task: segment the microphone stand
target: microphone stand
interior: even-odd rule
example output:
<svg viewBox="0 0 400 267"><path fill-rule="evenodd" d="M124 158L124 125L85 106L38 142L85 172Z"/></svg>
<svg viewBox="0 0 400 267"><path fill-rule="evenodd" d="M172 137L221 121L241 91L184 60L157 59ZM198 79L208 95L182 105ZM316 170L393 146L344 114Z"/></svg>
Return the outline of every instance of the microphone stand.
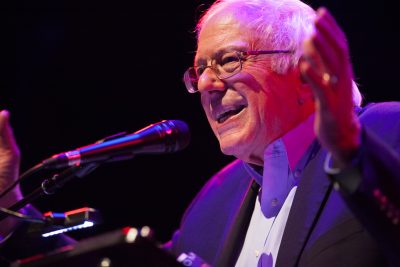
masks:
<svg viewBox="0 0 400 267"><path fill-rule="evenodd" d="M56 174L52 177L47 179L42 182L41 186L36 189L8 208L7 210L16 211L24 207L28 204L35 200L39 197L43 195L48 195L53 194L66 183L76 177L80 177L80 178L85 176L97 168L101 164L97 163L92 163L84 165L75 165L65 170L59 174ZM6 218L8 216L5 214L0 214L0 221Z"/></svg>
<svg viewBox="0 0 400 267"><path fill-rule="evenodd" d="M55 174L52 178L44 180L40 186L20 200L8 208L6 209L12 212L17 211L38 198L43 195L48 194L46 195L53 194L67 182L76 176L81 178L85 176L100 166L100 164L105 162L91 162L93 163L81 164L77 164L70 167L59 174ZM33 168L26 172L21 176L17 182L19 182L28 176L42 169L42 168L46 166L42 163L37 165ZM127 132L121 132L116 134L106 137L95 142L95 144L98 144L127 135ZM128 159L132 158L133 154L125 155L124 154L114 159L117 160L121 160ZM1 221L11 214L0 210L0 221ZM7 191L2 193L4 195L14 187L13 185L7 189ZM106 162L111 162L113 160L109 160Z"/></svg>

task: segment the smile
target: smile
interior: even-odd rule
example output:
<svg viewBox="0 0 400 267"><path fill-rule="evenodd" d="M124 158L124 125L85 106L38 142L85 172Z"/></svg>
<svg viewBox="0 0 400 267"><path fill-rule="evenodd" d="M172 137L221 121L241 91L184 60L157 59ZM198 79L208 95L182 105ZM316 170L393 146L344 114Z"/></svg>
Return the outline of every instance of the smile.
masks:
<svg viewBox="0 0 400 267"><path fill-rule="evenodd" d="M218 123L222 123L229 119L229 118L234 116L235 115L239 114L246 106L244 105L239 105L241 106L234 107L232 106L227 109L222 110L222 111L217 113L216 119Z"/></svg>

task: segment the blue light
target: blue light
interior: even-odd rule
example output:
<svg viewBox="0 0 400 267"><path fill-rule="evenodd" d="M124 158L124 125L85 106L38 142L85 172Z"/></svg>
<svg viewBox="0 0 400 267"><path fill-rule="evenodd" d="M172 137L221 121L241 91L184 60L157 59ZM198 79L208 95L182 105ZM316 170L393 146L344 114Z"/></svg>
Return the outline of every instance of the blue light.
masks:
<svg viewBox="0 0 400 267"><path fill-rule="evenodd" d="M67 232L81 229L91 227L95 224L94 223L90 221L85 221L84 223L70 227L53 231L46 233L42 234L43 237L48 237L56 235Z"/></svg>

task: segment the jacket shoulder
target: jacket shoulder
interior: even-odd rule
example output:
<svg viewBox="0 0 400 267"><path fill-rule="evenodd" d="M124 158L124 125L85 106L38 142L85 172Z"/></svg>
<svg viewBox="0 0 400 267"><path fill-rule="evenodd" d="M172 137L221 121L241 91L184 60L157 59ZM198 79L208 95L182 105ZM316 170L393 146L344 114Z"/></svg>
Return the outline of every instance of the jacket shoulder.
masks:
<svg viewBox="0 0 400 267"><path fill-rule="evenodd" d="M186 216L192 209L197 204L204 201L211 202L217 199L223 199L225 195L228 195L234 193L231 191L237 191L241 184L246 185L252 180L250 176L245 169L244 164L241 160L236 159L224 167L212 176L206 183L195 197L187 209L182 219L185 220Z"/></svg>
<svg viewBox="0 0 400 267"><path fill-rule="evenodd" d="M363 119L371 119L385 117L392 116L397 117L398 121L400 118L400 102L396 101L393 101L389 102L371 103L362 108L360 118Z"/></svg>

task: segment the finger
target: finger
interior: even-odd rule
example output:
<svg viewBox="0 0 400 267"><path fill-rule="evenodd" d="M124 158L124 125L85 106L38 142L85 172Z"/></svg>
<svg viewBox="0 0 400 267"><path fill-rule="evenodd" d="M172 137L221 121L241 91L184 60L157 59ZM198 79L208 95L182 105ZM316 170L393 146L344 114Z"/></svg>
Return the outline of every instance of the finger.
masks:
<svg viewBox="0 0 400 267"><path fill-rule="evenodd" d="M311 68L313 68L313 70L323 72L324 68L322 60L317 50L316 49L313 39L315 38L315 34L308 39L306 39L303 43L303 52L302 59L304 59L309 63Z"/></svg>
<svg viewBox="0 0 400 267"><path fill-rule="evenodd" d="M336 23L333 18L326 9L322 9L319 13L320 13L315 22L315 26L318 39L324 41L318 47L325 50L323 56L327 55L332 54L336 55L337 59L343 62L348 60L348 48L346 36Z"/></svg>
<svg viewBox="0 0 400 267"><path fill-rule="evenodd" d="M18 152L18 149L14 136L10 123L10 113L6 110L2 110L0 113L0 149L12 150L13 151Z"/></svg>
<svg viewBox="0 0 400 267"><path fill-rule="evenodd" d="M325 84L323 84L323 81L319 73L318 69L315 69L312 65L307 59L304 59L299 62L299 66L302 77L310 86L315 98L322 106L326 106L327 104L328 95L326 95L330 93L326 88Z"/></svg>
<svg viewBox="0 0 400 267"><path fill-rule="evenodd" d="M322 20L326 22L334 33L335 33L335 36L346 39L346 37L340 26L338 24L335 19L329 11L329 10L324 7L322 7L317 10L317 21L320 20Z"/></svg>
<svg viewBox="0 0 400 267"><path fill-rule="evenodd" d="M7 110L4 110L0 111L0 143L5 141L8 135L8 130L7 130L9 123L9 113Z"/></svg>
<svg viewBox="0 0 400 267"><path fill-rule="evenodd" d="M316 80L324 82L320 86L327 87L331 87L337 83L337 76L330 73L337 73L332 71L333 67L331 65L335 63L325 62L322 60L320 52L317 48L315 44L317 36L312 36L311 38L304 41L303 46L303 53L304 51L303 57L310 65L315 73ZM334 55L330 55L330 60L335 61Z"/></svg>
<svg viewBox="0 0 400 267"><path fill-rule="evenodd" d="M340 68L339 61L338 57L335 51L334 45L327 40L324 35L323 36L320 32L316 32L316 33L311 39L311 41L315 48L314 48L319 55L321 67L321 72L328 73L337 73Z"/></svg>

